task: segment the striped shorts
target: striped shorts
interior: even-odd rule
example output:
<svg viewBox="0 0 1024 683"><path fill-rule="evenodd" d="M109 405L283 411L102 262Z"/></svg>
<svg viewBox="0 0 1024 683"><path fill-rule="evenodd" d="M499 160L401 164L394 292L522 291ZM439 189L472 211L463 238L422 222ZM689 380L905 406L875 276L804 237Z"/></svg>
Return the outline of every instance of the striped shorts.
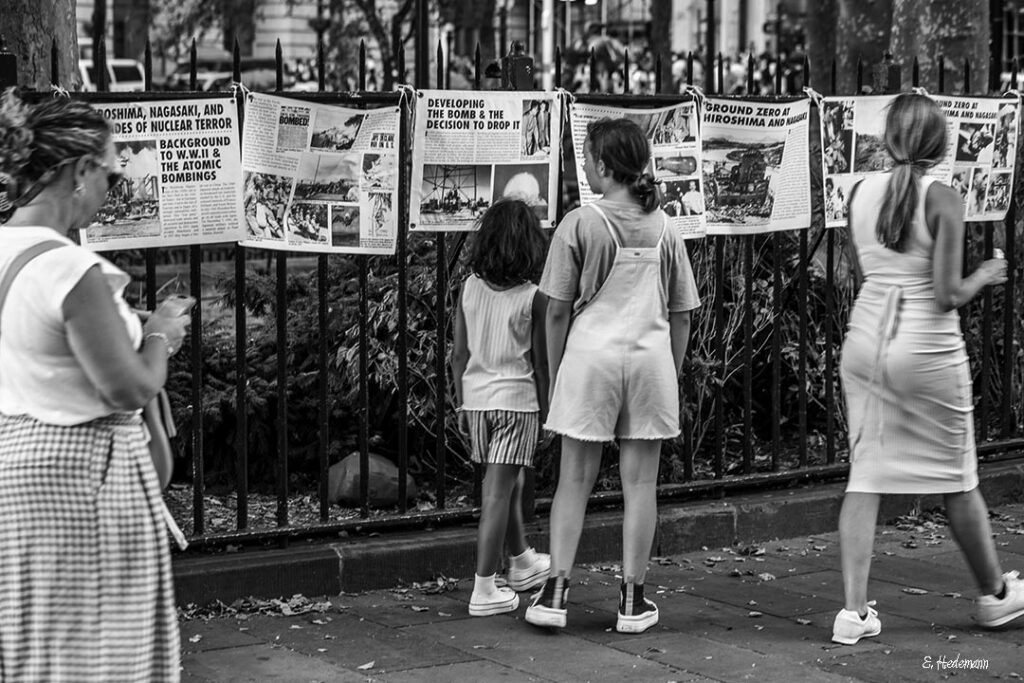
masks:
<svg viewBox="0 0 1024 683"><path fill-rule="evenodd" d="M467 410L472 448L471 459L475 463L525 466L532 467L534 454L539 436L539 412L520 412L501 410L489 410L483 411Z"/></svg>

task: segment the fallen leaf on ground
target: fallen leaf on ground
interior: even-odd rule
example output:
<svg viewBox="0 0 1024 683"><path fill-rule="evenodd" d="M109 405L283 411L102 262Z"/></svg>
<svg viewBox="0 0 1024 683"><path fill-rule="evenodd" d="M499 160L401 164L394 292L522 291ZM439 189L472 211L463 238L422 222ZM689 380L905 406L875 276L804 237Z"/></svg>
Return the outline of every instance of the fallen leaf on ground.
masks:
<svg viewBox="0 0 1024 683"><path fill-rule="evenodd" d="M903 588L902 592L913 595L926 595L929 591L923 589L915 588Z"/></svg>
<svg viewBox="0 0 1024 683"><path fill-rule="evenodd" d="M357 669L362 670L367 670L373 668L375 664L375 660L371 660L371 661L357 667Z"/></svg>

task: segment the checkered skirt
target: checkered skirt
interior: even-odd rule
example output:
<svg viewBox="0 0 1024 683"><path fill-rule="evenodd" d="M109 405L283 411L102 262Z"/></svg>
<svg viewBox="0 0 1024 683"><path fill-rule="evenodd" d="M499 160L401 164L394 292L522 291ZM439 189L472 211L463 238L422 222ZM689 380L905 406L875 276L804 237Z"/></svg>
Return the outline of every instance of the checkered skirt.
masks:
<svg viewBox="0 0 1024 683"><path fill-rule="evenodd" d="M179 681L179 644L168 541L162 515L160 487L145 441L140 416L115 414L83 425L65 427L46 424L26 416L0 416L0 680L9 683L35 681L87 683Z"/></svg>

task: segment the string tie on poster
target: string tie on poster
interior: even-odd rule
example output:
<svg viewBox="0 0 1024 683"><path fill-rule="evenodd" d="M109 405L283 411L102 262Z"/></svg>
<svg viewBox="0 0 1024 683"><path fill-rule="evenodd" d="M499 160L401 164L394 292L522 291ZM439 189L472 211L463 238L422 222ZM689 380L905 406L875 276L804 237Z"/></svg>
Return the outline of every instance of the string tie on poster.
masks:
<svg viewBox="0 0 1024 683"><path fill-rule="evenodd" d="M804 86L803 89L804 94L809 98L810 98L815 105L820 108L824 97L823 95L811 87L809 86Z"/></svg>
<svg viewBox="0 0 1024 683"><path fill-rule="evenodd" d="M923 87L919 86L911 87L911 92L917 95L925 96L930 98L930 95L927 90Z"/></svg>
<svg viewBox="0 0 1024 683"><path fill-rule="evenodd" d="M233 81L231 84L232 97L237 100L239 93L241 93L243 99L247 101L252 91L241 82Z"/></svg>
<svg viewBox="0 0 1024 683"><path fill-rule="evenodd" d="M1001 96L1005 98L1014 98L1019 100L1021 96L1021 91L1016 88L1010 88L1003 92Z"/></svg>
<svg viewBox="0 0 1024 683"><path fill-rule="evenodd" d="M68 90L61 86L54 83L51 87L51 93L53 97L59 97L70 98L70 94Z"/></svg>
<svg viewBox="0 0 1024 683"><path fill-rule="evenodd" d="M686 84L680 94L684 96L690 96L697 104L698 109L704 108L703 107L706 97L702 90L698 86L690 84Z"/></svg>
<svg viewBox="0 0 1024 683"><path fill-rule="evenodd" d="M411 111L415 110L414 103L418 93L411 85L400 83L394 86L394 90L399 93L399 107L405 104L409 107Z"/></svg>

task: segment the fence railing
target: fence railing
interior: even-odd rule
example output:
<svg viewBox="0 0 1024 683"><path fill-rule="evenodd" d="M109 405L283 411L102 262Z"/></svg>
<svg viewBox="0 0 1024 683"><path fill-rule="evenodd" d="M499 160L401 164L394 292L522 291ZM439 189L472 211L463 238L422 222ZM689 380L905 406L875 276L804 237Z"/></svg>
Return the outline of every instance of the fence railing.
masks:
<svg viewBox="0 0 1024 683"><path fill-rule="evenodd" d="M180 519L197 546L466 521L478 510L480 476L469 467L454 425L448 380L449 315L461 267L459 256L465 235L409 235L409 163L399 171L399 227L395 257L317 255L310 257L232 245L207 245L112 255L135 268L144 288L142 304L152 308L168 271L187 262L188 285L194 295L212 300L203 277L204 263L229 256L234 268L223 269L222 300L231 302L233 331L211 339L210 305L194 307L188 356L176 362L174 376L185 388L177 395L187 463L191 463L191 500L183 503L189 519ZM812 226L805 230L736 237L716 236L687 242L704 305L695 314L691 344L680 389L684 407L681 438L664 444L661 498L722 495L728 490L834 478L844 475L845 428L836 372L837 356L852 298L842 248L844 231L824 228L823 207L816 201ZM970 225L966 239L965 264L990 256L997 238L1004 244L1010 279L961 312L973 370L979 451L984 459L998 459L1024 447L1019 435L1022 410L1021 322L1012 303L1021 300L1016 201L1003 222ZM318 57L318 92L281 93L283 66L278 47L278 95L354 107L401 107L400 159L411 161L408 102L398 93L366 93L366 57L363 49L357 93L326 92L323 48ZM351 441L339 444L338 430L351 431L350 420L358 420L355 444L360 463L359 504L344 509L328 504L329 466ZM398 503L384 510L370 507L370 450L390 451L398 472ZM232 390L218 377L219 423L232 437L213 444L210 411L214 387L203 372L211 356L226 349L233 353ZM193 47L192 92L153 92L151 53L145 56L147 92L74 95L102 102L208 97L214 94L196 92L195 51ZM682 101L679 94L632 95L627 76L621 93L579 95L579 100L631 107ZM557 468L554 449L540 456L535 510L546 511ZM272 489L273 519L254 519L250 503L261 494L251 486L254 475L272 461L273 474L257 477L259 490ZM331 304L355 276L355 324L348 330L335 322L346 313ZM594 504L619 504L613 468L606 468ZM334 380L345 373L358 377L353 405L342 406ZM568 163L562 177L559 217L573 205L574 170ZM419 504L408 504L407 477L414 473L423 492ZM252 322L256 317L274 328L255 349ZM293 511L296 498L315 499L313 518ZM274 361L273 374L252 371L257 353ZM434 88L449 82L440 46ZM207 491L212 459L225 469L216 476L216 491ZM292 285L300 274L308 286L301 307ZM303 367L296 367L296 332L304 333ZM723 84L722 59L704 73ZM478 49L473 82L480 89L483 73ZM598 90L597 66L591 58L590 90ZM805 61L798 78L808 86L813 73ZM812 175L812 193L820 194L820 167ZM315 433L295 433L296 424L315 424ZM236 47L235 80L241 83L240 60ZM748 91L753 91L753 64L748 65ZM687 80L693 82L693 56L688 59ZM776 70L775 90L782 92L781 69ZM561 82L562 60L556 58L556 82ZM971 92L969 64L962 92ZM259 293L266 294L262 309L252 303ZM299 450L303 453L300 471L293 470ZM417 87L430 87L422 71ZM221 452L230 441L233 459ZM314 320L315 330L296 327Z"/></svg>

